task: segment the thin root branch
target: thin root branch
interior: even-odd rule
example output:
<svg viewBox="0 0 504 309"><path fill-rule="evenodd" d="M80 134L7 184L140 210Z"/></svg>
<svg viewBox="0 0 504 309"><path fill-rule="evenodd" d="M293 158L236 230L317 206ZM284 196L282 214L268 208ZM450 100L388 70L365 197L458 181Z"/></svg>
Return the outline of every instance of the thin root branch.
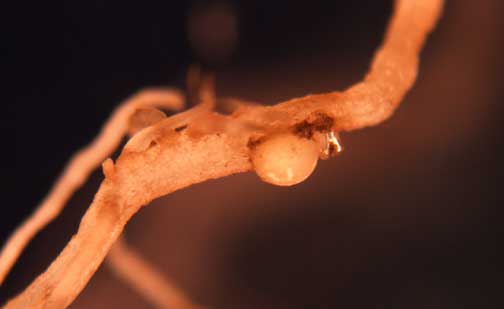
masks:
<svg viewBox="0 0 504 309"><path fill-rule="evenodd" d="M201 308L191 303L188 297L185 296L183 292L175 287L170 281L166 280L156 268L145 260L141 255L129 246L127 244L123 236L121 236L112 247L107 257L106 262L114 272L120 279L128 284L136 291L157 308L165 308L192 309Z"/></svg>

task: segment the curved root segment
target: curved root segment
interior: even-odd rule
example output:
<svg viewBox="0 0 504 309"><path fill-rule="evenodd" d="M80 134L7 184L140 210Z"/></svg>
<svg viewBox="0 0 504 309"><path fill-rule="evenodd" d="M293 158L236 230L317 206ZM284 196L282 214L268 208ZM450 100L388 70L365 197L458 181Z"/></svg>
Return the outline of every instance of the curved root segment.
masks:
<svg viewBox="0 0 504 309"><path fill-rule="evenodd" d="M443 0L397 0L392 18L382 45L375 55L370 70L363 81L342 92L313 95L291 100L271 107L247 106L227 116L210 112L211 104L200 104L200 112L188 111L178 120L176 115L143 130L138 135L145 131L143 138L132 139L115 164L106 163L103 168L107 176L82 220L77 232L68 244L47 270L19 295L6 304L5 308L60 308L68 306L82 290L103 260L129 219L144 205L154 199L184 187L210 179L252 170L253 149L274 134L293 134L300 138L316 141L318 136L332 132L348 131L377 124L387 119L391 115L413 83L417 75L418 55L427 35L434 26L441 12ZM82 182L83 176L99 157L102 162L103 152L95 143L83 154L78 154L70 165L80 172L75 175L64 174L40 209L49 215L34 214L37 219L22 227L22 232L17 231L4 250L0 259L4 275L18 255L19 251L40 227L50 220L58 210L44 208L46 204L60 205L62 200L66 200L71 189ZM103 130L116 137L116 126L122 127L123 123L110 121ZM173 128L177 120L184 124L181 128ZM116 145L107 139L105 146ZM212 92L204 97L212 97Z"/></svg>

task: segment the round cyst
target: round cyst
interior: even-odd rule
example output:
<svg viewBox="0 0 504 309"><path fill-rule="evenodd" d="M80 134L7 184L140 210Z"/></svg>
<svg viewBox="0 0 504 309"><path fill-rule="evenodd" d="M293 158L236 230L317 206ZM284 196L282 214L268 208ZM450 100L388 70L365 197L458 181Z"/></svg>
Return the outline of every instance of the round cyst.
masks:
<svg viewBox="0 0 504 309"><path fill-rule="evenodd" d="M316 166L319 155L319 146L313 141L309 139L299 137L292 134L284 133L286 134L277 134L269 137L254 148L252 155L252 161L256 174L264 181L275 185L284 186L289 186L297 184L305 180L312 173Z"/></svg>

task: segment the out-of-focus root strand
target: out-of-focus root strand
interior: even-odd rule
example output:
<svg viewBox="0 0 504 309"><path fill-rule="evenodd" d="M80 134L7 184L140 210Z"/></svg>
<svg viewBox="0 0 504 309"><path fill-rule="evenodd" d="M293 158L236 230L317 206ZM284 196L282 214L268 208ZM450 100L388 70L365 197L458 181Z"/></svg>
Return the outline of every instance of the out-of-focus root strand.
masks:
<svg viewBox="0 0 504 309"><path fill-rule="evenodd" d="M156 267L149 263L135 250L129 246L122 235L112 247L107 257L106 262L115 275L157 308L190 309L203 308L192 303L187 296L164 277Z"/></svg>

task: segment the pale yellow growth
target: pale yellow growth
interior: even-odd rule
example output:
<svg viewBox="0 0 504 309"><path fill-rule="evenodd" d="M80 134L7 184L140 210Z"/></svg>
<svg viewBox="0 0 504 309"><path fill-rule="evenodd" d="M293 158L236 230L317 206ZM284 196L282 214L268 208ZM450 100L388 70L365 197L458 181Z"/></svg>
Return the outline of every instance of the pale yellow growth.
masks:
<svg viewBox="0 0 504 309"><path fill-rule="evenodd" d="M276 134L269 137L254 147L251 156L254 169L256 173L263 181L280 186L289 186L297 184L309 177L316 167L320 151L320 147L317 143L310 139L304 138L288 133Z"/></svg>

